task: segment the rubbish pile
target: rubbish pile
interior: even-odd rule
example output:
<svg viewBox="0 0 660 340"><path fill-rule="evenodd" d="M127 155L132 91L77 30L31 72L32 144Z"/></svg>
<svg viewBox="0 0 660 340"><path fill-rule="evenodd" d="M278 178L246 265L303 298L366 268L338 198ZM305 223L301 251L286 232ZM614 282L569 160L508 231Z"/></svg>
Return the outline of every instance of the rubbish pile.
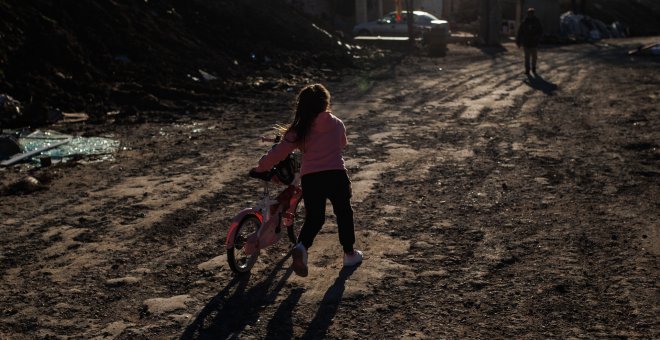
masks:
<svg viewBox="0 0 660 340"><path fill-rule="evenodd" d="M0 94L0 127L1 127L19 119L22 113L21 114L22 107L19 101L16 100L10 96L5 94Z"/></svg>
<svg viewBox="0 0 660 340"><path fill-rule="evenodd" d="M84 159L88 161L99 161L111 159L118 150L120 144L118 140L102 137L82 137L65 134L50 130L37 130L27 134L19 132L13 134L18 136L18 138L11 135L3 135L0 139L0 165L7 166L29 161L32 165L39 164L43 166L48 166L55 162L65 162L71 159Z"/></svg>
<svg viewBox="0 0 660 340"><path fill-rule="evenodd" d="M107 112L118 111L130 116L138 112L147 115L155 111L179 112L204 104L199 101L233 101L235 97L227 93L244 90L240 85L249 77L263 76L267 73L276 73L282 77L310 75L312 79L322 77L315 70L326 68L337 70L350 67L366 59L354 45L322 28L309 18L282 1L234 0L160 1L115 1L97 0L57 2L12 0L0 2L0 66L0 94L7 94L21 103L20 111L5 115L4 108L0 109L0 129L47 125L55 108L65 112L86 112L93 121L105 121Z"/></svg>
<svg viewBox="0 0 660 340"><path fill-rule="evenodd" d="M660 41L656 42L645 45L642 45L634 49L628 51L629 56L630 55L643 55L660 56Z"/></svg>
<svg viewBox="0 0 660 340"><path fill-rule="evenodd" d="M578 14L568 11L560 16L560 31L562 36L581 41L596 41L609 38L620 38L628 36L628 28L620 22L614 22L610 25L607 25L601 21L591 17Z"/></svg>

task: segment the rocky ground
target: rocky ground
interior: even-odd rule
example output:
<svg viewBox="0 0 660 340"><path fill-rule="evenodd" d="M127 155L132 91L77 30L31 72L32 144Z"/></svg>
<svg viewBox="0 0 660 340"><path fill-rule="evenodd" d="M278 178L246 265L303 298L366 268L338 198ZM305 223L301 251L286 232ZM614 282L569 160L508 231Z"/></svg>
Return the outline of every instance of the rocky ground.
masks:
<svg viewBox="0 0 660 340"><path fill-rule="evenodd" d="M69 162L31 171L21 166L1 169L0 224L0 338L149 338L549 338L660 338L658 298L660 135L658 58L627 56L627 50L654 39L607 40L599 43L548 47L541 49L539 75L529 79L522 74L521 53L511 43L498 50L452 45L445 59L410 55L382 68L348 70L327 78L308 79L325 83L333 94L333 110L347 125L349 142L345 157L353 184L358 248L365 250L365 262L357 268L343 270L334 217L328 212L327 222L309 254L310 275L304 279L293 275L285 241L263 253L250 275L236 276L228 269L223 243L232 215L257 200L261 184L245 175L269 146L258 141L276 123L288 122L294 92L276 88L234 92L232 99L191 112L154 112L137 122L123 121L56 125L51 127L67 133L115 137L122 145L114 160L94 163ZM34 191L15 184L28 174L42 183Z"/></svg>

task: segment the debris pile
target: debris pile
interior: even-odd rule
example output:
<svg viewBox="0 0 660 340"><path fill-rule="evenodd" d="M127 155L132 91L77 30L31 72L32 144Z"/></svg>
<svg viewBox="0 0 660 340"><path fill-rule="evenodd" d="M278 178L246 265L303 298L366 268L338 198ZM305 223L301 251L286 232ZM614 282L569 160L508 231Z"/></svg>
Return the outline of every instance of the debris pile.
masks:
<svg viewBox="0 0 660 340"><path fill-rule="evenodd" d="M48 123L50 112L84 112L89 114L90 122L106 118L109 111L129 112L157 110L177 111L204 100L232 100L231 91L241 91L248 76L287 80L307 73L322 81L316 69L340 69L353 65L360 51L292 9L283 1L177 0L145 1L120 0L116 1L93 0L68 2L8 0L0 2L0 36L4 40L0 47L0 93L2 97L2 127L36 126ZM11 116L4 111L18 108ZM291 87L282 85L278 89Z"/></svg>
<svg viewBox="0 0 660 340"><path fill-rule="evenodd" d="M22 113L21 111L22 109L20 102L14 99L10 96L5 94L0 94L0 128L5 125L12 124L10 123L17 121L21 117Z"/></svg>
<svg viewBox="0 0 660 340"><path fill-rule="evenodd" d="M628 28L620 22L615 22L609 25L607 25L600 20L587 16L576 14L570 11L561 15L560 20L560 29L562 36L568 37L580 41L596 41L609 38L620 38L628 36L629 32Z"/></svg>
<svg viewBox="0 0 660 340"><path fill-rule="evenodd" d="M118 151L119 145L119 141L111 138L99 137L87 137L73 136L50 130L37 130L30 133L23 135L19 132L15 134L19 136L16 139L9 136L0 137L0 165L5 166L10 166L20 162L31 161L42 166L49 166L54 162L67 161L72 158L91 160L104 160L111 159L114 154Z"/></svg>

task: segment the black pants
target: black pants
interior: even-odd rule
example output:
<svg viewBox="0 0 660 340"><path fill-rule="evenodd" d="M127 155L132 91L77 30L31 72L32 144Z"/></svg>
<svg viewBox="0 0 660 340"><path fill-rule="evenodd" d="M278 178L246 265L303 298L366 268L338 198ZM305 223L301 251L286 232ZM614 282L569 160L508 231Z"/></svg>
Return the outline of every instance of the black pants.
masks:
<svg viewBox="0 0 660 340"><path fill-rule="evenodd" d="M325 222L325 212L326 200L329 199L332 204L334 212L337 218L338 231L340 243L342 245L344 252L352 252L355 239L354 231L353 212L350 200L352 194L350 181L345 170L331 170L321 172L303 175L302 180L303 198L306 212L305 221L300 233L298 240L307 248L311 247L314 239Z"/></svg>
<svg viewBox="0 0 660 340"><path fill-rule="evenodd" d="M535 74L536 72L536 66L537 62L538 50L536 47L524 47L525 72L528 73L530 72L530 67L531 65L531 69Z"/></svg>

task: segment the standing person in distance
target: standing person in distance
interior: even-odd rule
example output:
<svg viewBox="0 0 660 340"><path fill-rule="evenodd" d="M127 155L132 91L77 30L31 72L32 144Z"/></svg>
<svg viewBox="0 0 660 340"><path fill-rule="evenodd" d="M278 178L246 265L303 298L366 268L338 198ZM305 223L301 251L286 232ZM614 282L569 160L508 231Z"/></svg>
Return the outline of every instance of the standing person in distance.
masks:
<svg viewBox="0 0 660 340"><path fill-rule="evenodd" d="M337 220L339 239L344 253L343 266L353 266L362 262L363 253L353 248L355 241L353 214L350 199L352 195L351 183L347 173L341 151L347 144L346 130L342 121L330 112L330 93L322 84L312 84L304 87L297 96L294 120L284 132L282 140L260 159L257 167L250 170L257 172L268 171L295 149L299 149L302 153L301 169L303 197L306 212L305 221L299 235L297 243L292 252L293 261L292 268L296 274L303 277L308 275L307 252L324 223L326 200L330 200Z"/></svg>
<svg viewBox="0 0 660 340"><path fill-rule="evenodd" d="M530 74L530 69L536 76L536 70L538 51L538 46L542 37L543 32L540 20L536 17L534 8L529 8L526 17L519 27L516 38L516 44L519 48L521 44L524 49L525 69L525 73L528 77Z"/></svg>

